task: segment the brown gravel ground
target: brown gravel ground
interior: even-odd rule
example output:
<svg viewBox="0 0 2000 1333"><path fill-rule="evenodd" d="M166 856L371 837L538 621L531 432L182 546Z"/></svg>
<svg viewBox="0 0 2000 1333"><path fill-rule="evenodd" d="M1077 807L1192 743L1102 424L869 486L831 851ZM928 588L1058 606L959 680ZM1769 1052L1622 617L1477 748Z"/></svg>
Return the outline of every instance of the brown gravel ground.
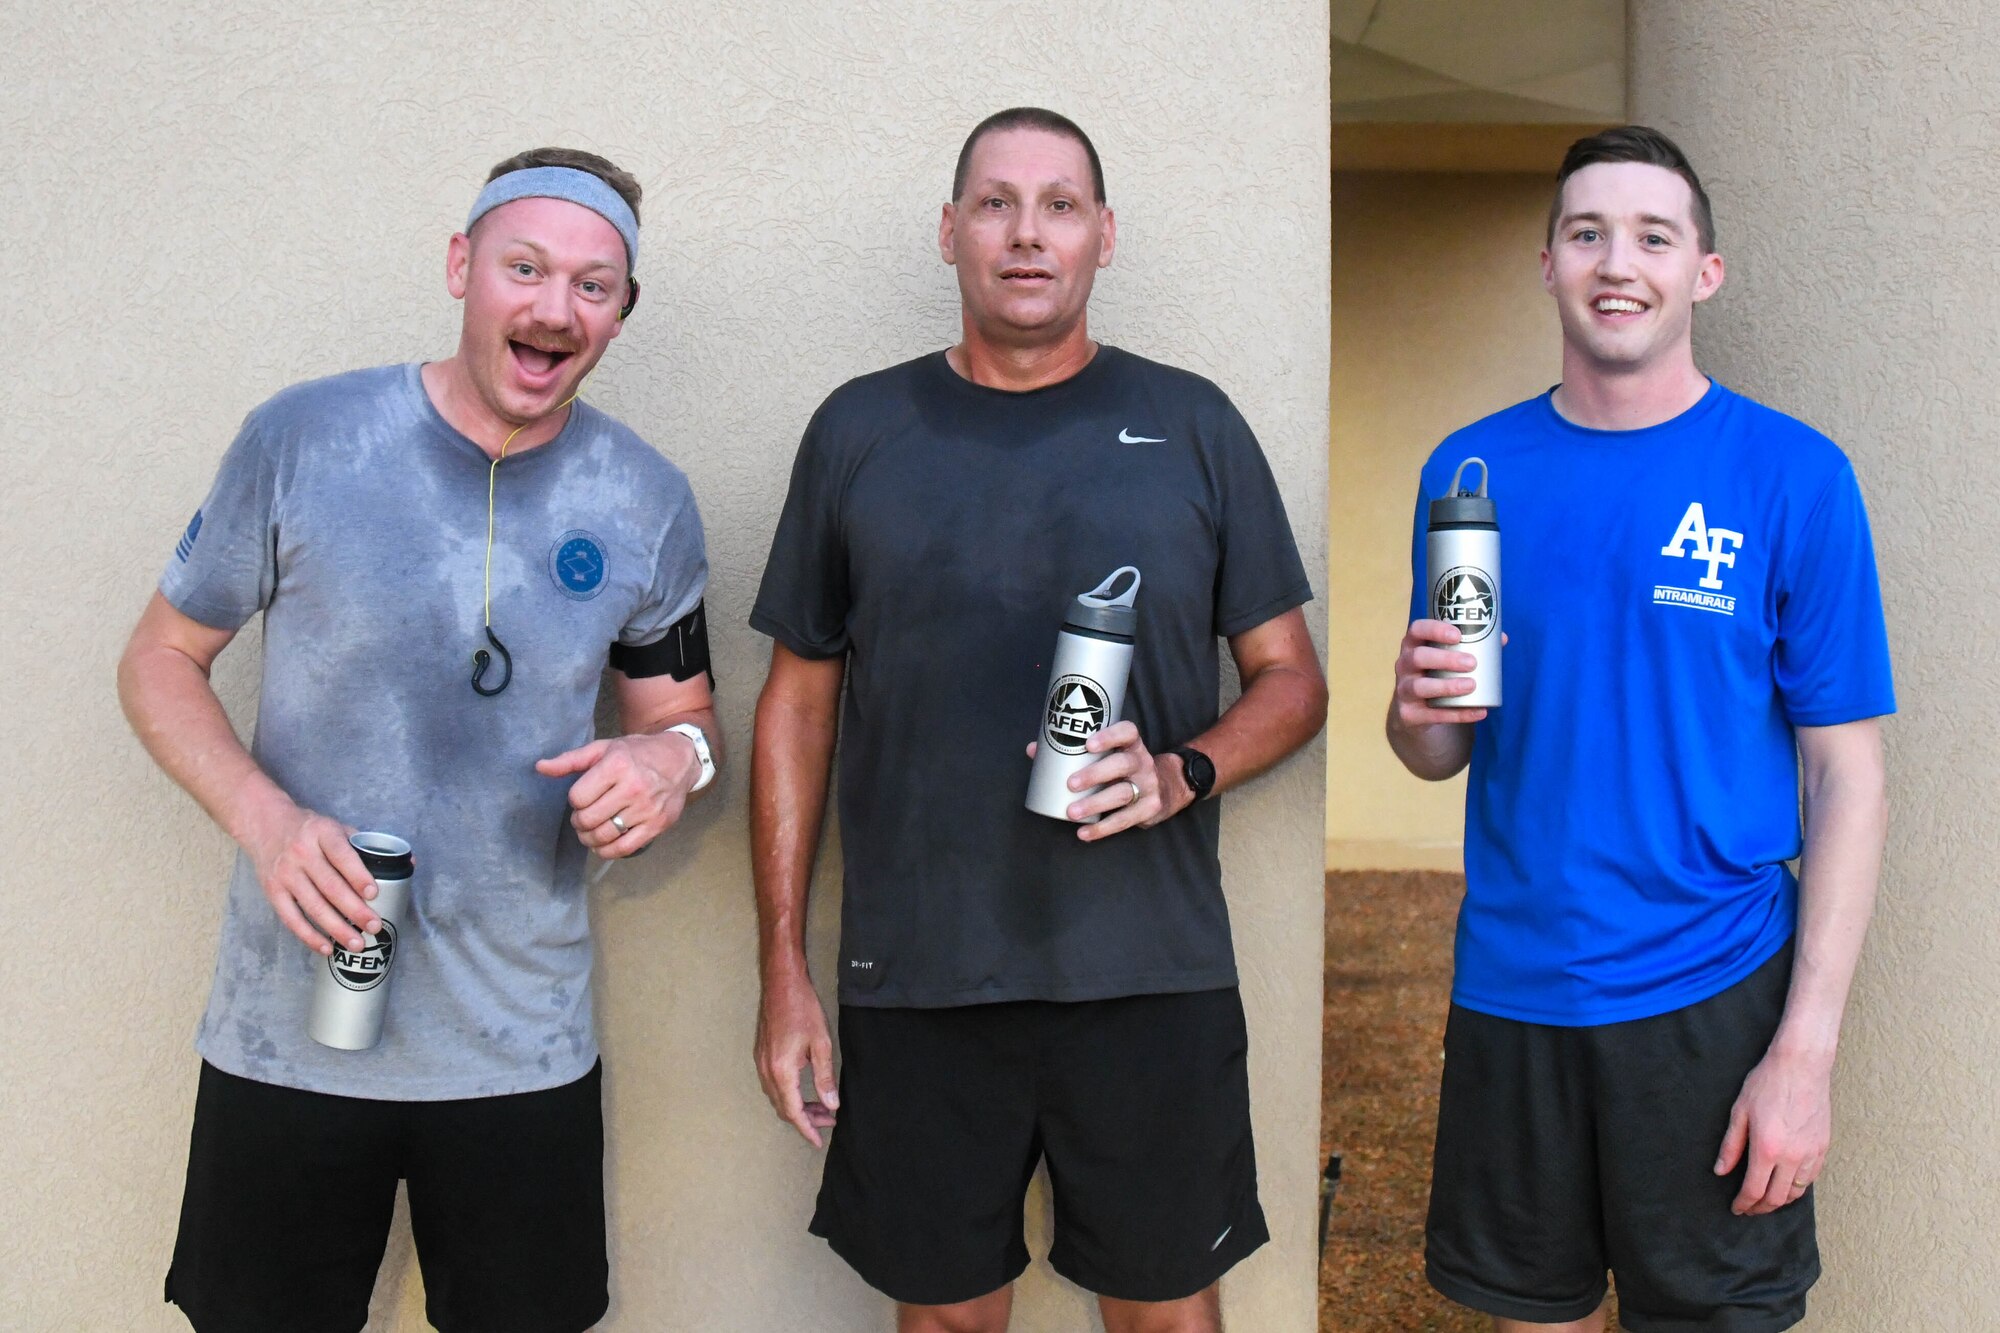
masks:
<svg viewBox="0 0 2000 1333"><path fill-rule="evenodd" d="M1449 1001L1452 933L1464 878L1452 872L1329 872L1326 881L1321 1162L1337 1151L1344 1161L1320 1270L1320 1333L1489 1333L1491 1321L1437 1295L1424 1278L1422 1252L1443 1029Z"/></svg>

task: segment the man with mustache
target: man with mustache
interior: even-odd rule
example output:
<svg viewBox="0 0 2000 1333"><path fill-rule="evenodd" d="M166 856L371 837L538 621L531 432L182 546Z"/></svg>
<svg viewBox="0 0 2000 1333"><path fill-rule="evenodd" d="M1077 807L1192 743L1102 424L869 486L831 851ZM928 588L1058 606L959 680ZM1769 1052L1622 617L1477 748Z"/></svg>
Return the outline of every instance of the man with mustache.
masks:
<svg viewBox="0 0 2000 1333"><path fill-rule="evenodd" d="M639 183L595 154L542 148L499 163L446 254L446 286L464 305L458 351L446 360L354 372L286 389L250 414L138 623L120 667L121 701L149 752L238 844L211 998L196 1039L202 1063L182 1214L165 1294L202 1333L362 1328L400 1179L405 1180L432 1324L448 1333L576 1333L607 1309L599 1061L592 1020L586 862L632 856L675 825L688 798L712 779L717 754L702 608L706 566L700 520L684 475L637 436L576 396L636 302ZM412 903L396 937L384 1034L372 1050L331 1050L307 1038L307 1008L326 960L380 930L370 877L346 839L357 826L399 834L416 848ZM244 623L263 613L263 676L255 742L245 751L209 684L208 669ZM594 707L608 663L624 735L594 740Z"/></svg>
<svg viewBox="0 0 2000 1333"><path fill-rule="evenodd" d="M1253 1161L1243 1015L1217 858L1217 792L1248 780L1310 740L1325 719L1326 687L1299 608L1312 593L1258 442L1227 397L1209 381L1091 340L1085 316L1096 270L1111 264L1116 232L1096 151L1075 123L1042 109L1015 108L986 119L966 139L938 236L962 295L962 338L954 347L851 382L829 397L806 430L751 623L776 640L757 714L752 821L763 991L755 1059L773 1108L815 1146L837 1120L812 1229L898 1307L903 1333L983 1333L1007 1326L1013 1281L1026 1266L1022 1198L1042 1159L1054 1185L1056 1270L1097 1294L1109 1333L1210 1333L1220 1326L1216 1280L1267 1238ZM1026 811L1027 742L1043 713L1051 646L1071 599L1127 563L1143 572L1125 719L1094 733L1066 823ZM843 1067L836 1087L828 1025L805 969L804 911L838 730L845 889L838 986ZM1218 717L1218 636L1227 640L1245 688Z"/></svg>
<svg viewBox="0 0 2000 1333"><path fill-rule="evenodd" d="M1886 826L1880 717L1896 707L1870 534L1856 474L1836 445L1802 423L1732 392L1698 370L1690 343L1693 313L1724 281L1709 201L1684 153L1659 131L1631 125L1576 141L1559 172L1541 264L1563 331L1561 384L1448 437L1424 468L1416 524L1412 618L1397 660L1387 738L1411 772L1436 781L1470 767L1465 827L1467 892L1459 920L1428 1230L1428 1277L1446 1296L1493 1316L1499 1331L1603 1329L1608 1271L1615 1279L1621 1326L1643 1333L1774 1333L1799 1321L1819 1269L1810 1193L1830 1147L1830 1076L1847 995L1872 907ZM1501 707L1454 707L1472 663L1442 578L1426 581L1425 513L1465 457L1485 459L1504 540L1498 616L1509 632Z"/></svg>

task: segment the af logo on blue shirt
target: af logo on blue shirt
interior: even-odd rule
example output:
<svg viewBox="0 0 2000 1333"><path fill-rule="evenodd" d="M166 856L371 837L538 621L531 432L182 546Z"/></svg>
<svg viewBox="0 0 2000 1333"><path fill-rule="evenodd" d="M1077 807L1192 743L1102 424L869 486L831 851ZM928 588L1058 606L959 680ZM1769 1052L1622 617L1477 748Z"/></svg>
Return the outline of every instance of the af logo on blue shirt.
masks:
<svg viewBox="0 0 2000 1333"><path fill-rule="evenodd" d="M1837 446L1802 423L1715 385L1681 416L1647 429L1600 432L1563 420L1546 394L1471 425L1444 441L1424 471L1413 541L1412 620L1431 612L1423 559L1426 501L1445 492L1459 460L1474 454L1491 462L1506 593L1506 701L1476 725L1466 799L1465 864L1468 886L1457 929L1454 1001L1473 1010L1526 1022L1584 1026L1642 1018L1695 1004L1733 985L1787 944L1796 923L1796 882L1787 864L1800 850L1796 727L1835 725L1895 711L1886 637L1866 512L1852 469Z"/></svg>
<svg viewBox="0 0 2000 1333"><path fill-rule="evenodd" d="M1688 558L1707 563L1707 572L1698 579L1698 590L1661 583L1653 588L1653 600L1656 604L1680 606L1732 615L1735 611L1735 597L1717 595L1723 586L1719 571L1736 563L1736 552L1742 550L1744 533L1707 524L1702 503L1696 500L1689 505L1671 539L1660 551L1660 555Z"/></svg>
<svg viewBox="0 0 2000 1333"><path fill-rule="evenodd" d="M595 597L602 590L606 569L606 560L602 541L586 530L571 530L561 535L551 549L549 563L551 577L559 591L573 600L585 601Z"/></svg>

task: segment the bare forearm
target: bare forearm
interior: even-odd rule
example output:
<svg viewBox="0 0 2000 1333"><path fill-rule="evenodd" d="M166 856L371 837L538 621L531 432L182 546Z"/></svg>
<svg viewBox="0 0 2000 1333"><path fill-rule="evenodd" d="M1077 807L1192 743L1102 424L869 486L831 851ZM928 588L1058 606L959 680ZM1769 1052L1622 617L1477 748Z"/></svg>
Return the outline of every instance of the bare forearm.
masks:
<svg viewBox="0 0 2000 1333"><path fill-rule="evenodd" d="M1193 738L1173 744L1188 744L1209 757L1216 769L1215 793L1257 777L1308 742L1324 726L1328 690L1317 673L1277 664L1259 672L1246 686L1239 697L1210 728Z"/></svg>
<svg viewBox="0 0 2000 1333"><path fill-rule="evenodd" d="M1887 821L1885 792L1878 751L1874 761L1826 767L1815 774L1809 765L1804 796L1804 848L1800 876L1799 913L1793 972L1786 1009L1772 1048L1830 1062L1836 1049L1851 982L1874 906Z"/></svg>
<svg viewBox="0 0 2000 1333"><path fill-rule="evenodd" d="M1398 718L1398 703L1392 699L1385 727L1388 743L1399 759L1412 774L1429 781L1439 781L1453 776L1468 766L1473 744L1473 725L1453 723L1431 723L1408 727Z"/></svg>
<svg viewBox="0 0 2000 1333"><path fill-rule="evenodd" d="M708 744L711 763L719 771L725 762L719 718L711 706L637 716L621 713L620 726L626 740L634 745L661 773L681 770L690 787L699 777L700 763L692 742L683 735L667 732L667 728L682 724L692 724L701 730ZM710 784L699 791L689 790L688 801L698 800L714 787Z"/></svg>
<svg viewBox="0 0 2000 1333"><path fill-rule="evenodd" d="M1388 743L1408 771L1425 780L1438 781L1453 776L1468 765L1473 747L1473 726L1486 716L1486 709L1449 705L1450 698L1470 693L1476 686L1467 673L1477 669L1477 659L1459 650L1461 635L1458 627L1435 620L1421 619L1412 622L1402 639L1395 665L1395 684L1385 725Z"/></svg>
<svg viewBox="0 0 2000 1333"><path fill-rule="evenodd" d="M805 974L804 932L811 873L818 846L836 738L834 719L769 696L759 703L752 760L751 839L758 919L760 976L767 987L774 979Z"/></svg>
<svg viewBox="0 0 2000 1333"><path fill-rule="evenodd" d="M248 845L272 819L297 809L288 796L261 770L236 734L202 666L174 647L135 647L121 660L118 677L120 700L131 727L149 754L239 845Z"/></svg>

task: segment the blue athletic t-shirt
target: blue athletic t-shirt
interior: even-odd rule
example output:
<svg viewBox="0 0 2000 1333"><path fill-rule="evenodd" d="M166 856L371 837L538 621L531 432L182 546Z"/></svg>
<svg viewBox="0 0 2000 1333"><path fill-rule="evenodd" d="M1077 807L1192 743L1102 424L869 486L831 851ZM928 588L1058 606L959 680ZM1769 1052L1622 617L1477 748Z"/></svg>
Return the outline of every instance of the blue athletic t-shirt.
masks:
<svg viewBox="0 0 2000 1333"><path fill-rule="evenodd" d="M1476 725L1464 826L1467 893L1457 925L1455 1003L1514 1020L1563 1025L1603 1024L1665 1013L1710 998L1749 974L1792 935L1797 884L1787 863L1802 850L1794 726L1829 726L1895 711L1880 595L1865 508L1850 464L1834 443L1797 421L1714 384L1696 404L1670 422L1634 431L1596 431L1563 420L1546 393L1453 433L1424 467L1414 533L1412 619L1427 615L1424 540L1429 500L1447 494L1453 472L1468 455L1488 461L1500 528L1505 703Z"/></svg>

